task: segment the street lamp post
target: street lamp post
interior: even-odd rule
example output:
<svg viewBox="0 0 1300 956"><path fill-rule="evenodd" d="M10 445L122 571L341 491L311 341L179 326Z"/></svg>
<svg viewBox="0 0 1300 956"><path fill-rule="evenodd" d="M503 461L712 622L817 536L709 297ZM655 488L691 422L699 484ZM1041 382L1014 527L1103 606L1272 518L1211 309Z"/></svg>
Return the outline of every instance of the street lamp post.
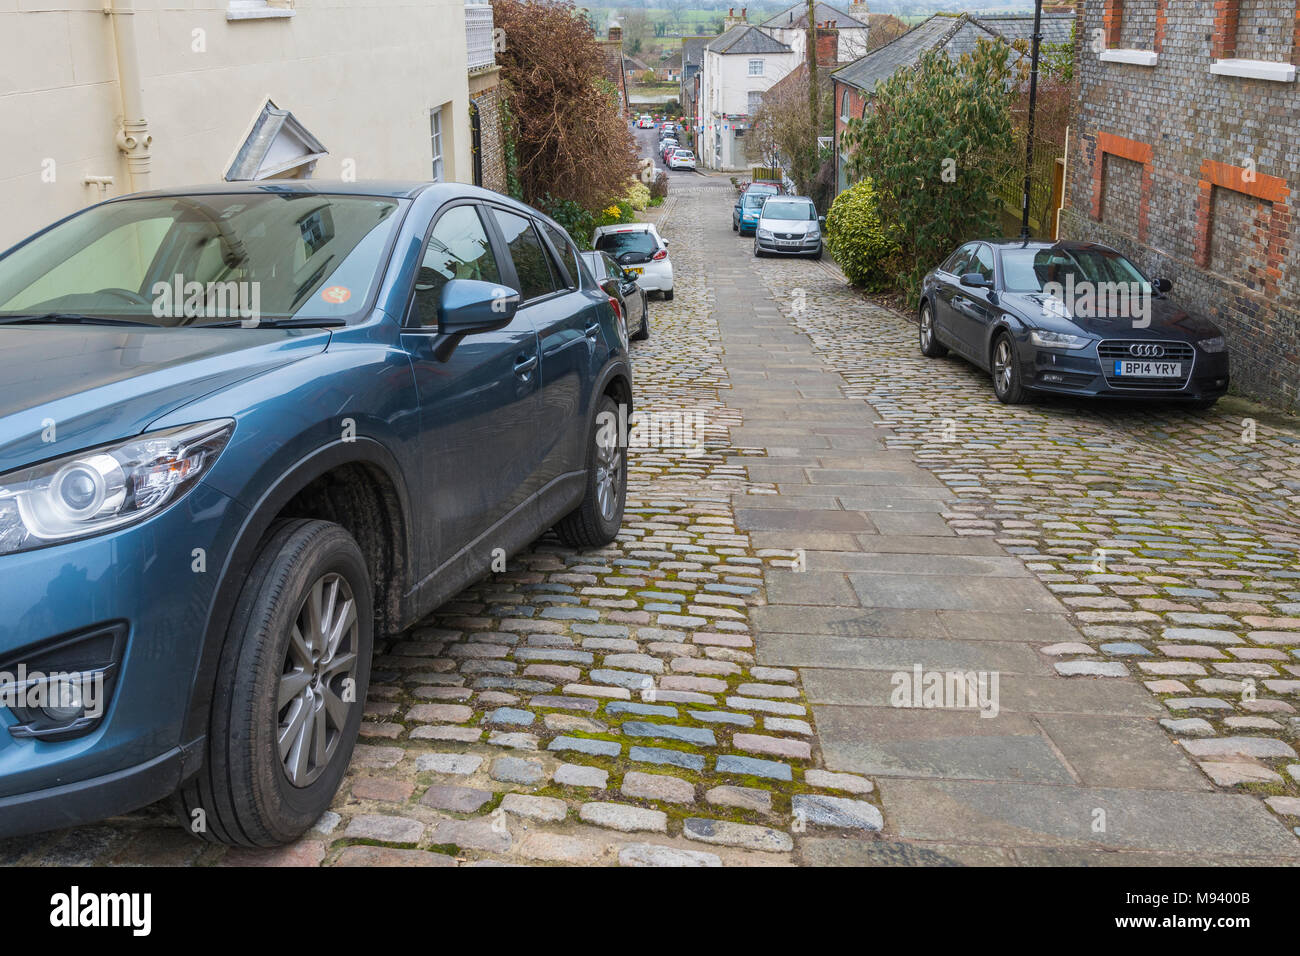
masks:
<svg viewBox="0 0 1300 956"><path fill-rule="evenodd" d="M1026 241L1030 239L1030 195L1034 154L1035 120L1041 38L1041 24L1043 0L1036 0L1035 5L1034 27L1031 43L1031 66L1027 129L1026 165L1022 201L1022 225L1021 238Z"/></svg>

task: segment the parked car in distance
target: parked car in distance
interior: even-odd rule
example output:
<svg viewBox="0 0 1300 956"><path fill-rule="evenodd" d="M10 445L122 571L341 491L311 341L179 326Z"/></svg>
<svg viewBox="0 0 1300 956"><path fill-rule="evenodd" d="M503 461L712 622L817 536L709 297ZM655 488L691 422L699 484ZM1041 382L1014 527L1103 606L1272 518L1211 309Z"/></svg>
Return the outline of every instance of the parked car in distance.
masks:
<svg viewBox="0 0 1300 956"><path fill-rule="evenodd" d="M648 305L648 293L639 285L635 276L617 263L604 251L593 250L580 253L601 288L617 301L631 340L644 340L649 338Z"/></svg>
<svg viewBox="0 0 1300 956"><path fill-rule="evenodd" d="M622 225L598 226L593 234L592 243L594 249L608 253L612 259L635 277L638 285L648 292L659 292L666 301L674 298L673 272L668 250L668 241L661 237L652 223L628 223Z"/></svg>
<svg viewBox="0 0 1300 956"><path fill-rule="evenodd" d="M692 149L676 148L669 154L668 161L669 168L673 170L685 169L686 170L695 170L696 166L696 159Z"/></svg>
<svg viewBox="0 0 1300 956"><path fill-rule="evenodd" d="M632 402L630 364L615 314L566 233L551 219L498 193L455 183L376 184L278 180L159 191L107 200L64 219L0 254L0 671L63 677L80 695L0 703L0 837L77 825L142 807L172 795L184 828L212 842L267 847L293 842L314 824L334 799L358 738L376 641L407 629L551 526L573 547L598 547L613 540L623 522L627 453L602 422Z"/></svg>
<svg viewBox="0 0 1300 956"><path fill-rule="evenodd" d="M766 190L750 190L736 198L736 206L732 208L732 232L744 235L753 235L758 226L758 216L769 196L776 195Z"/></svg>
<svg viewBox="0 0 1300 956"><path fill-rule="evenodd" d="M667 165L671 155L679 146L678 142L675 138L669 137L661 142L660 149L661 160Z"/></svg>
<svg viewBox="0 0 1300 956"><path fill-rule="evenodd" d="M637 121L637 127L641 129L652 129L655 125L653 118L648 114L641 114Z"/></svg>
<svg viewBox="0 0 1300 956"><path fill-rule="evenodd" d="M755 228L754 255L760 257L768 254L779 255L798 255L821 259L823 252L821 228L825 219L819 216L814 204L809 197L772 195L765 198L760 208Z"/></svg>
<svg viewBox="0 0 1300 956"><path fill-rule="evenodd" d="M758 188L766 190L776 194L785 194L786 190L783 182L772 180L755 180L741 185L740 194L743 195L752 189Z"/></svg>
<svg viewBox="0 0 1300 956"><path fill-rule="evenodd" d="M951 350L992 375L995 394L1004 404L1021 403L1036 391L1102 397L1175 399L1203 408L1213 405L1229 386L1229 362L1224 333L1209 320L1179 308L1167 296L1173 285L1168 279L1151 279L1117 250L1095 243L1014 240L978 240L964 244L923 279L919 312L919 344L924 355L939 358Z"/></svg>

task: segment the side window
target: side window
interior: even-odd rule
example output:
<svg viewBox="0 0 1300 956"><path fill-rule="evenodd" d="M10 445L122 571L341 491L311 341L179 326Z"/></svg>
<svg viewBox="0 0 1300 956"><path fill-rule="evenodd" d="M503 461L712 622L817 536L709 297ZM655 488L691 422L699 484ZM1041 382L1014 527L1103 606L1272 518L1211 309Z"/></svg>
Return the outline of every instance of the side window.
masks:
<svg viewBox="0 0 1300 956"><path fill-rule="evenodd" d="M442 289L450 279L458 278L500 283L501 274L483 223L475 206L463 205L451 208L439 218L427 243L416 279L415 304L416 320L421 327L437 325L437 311Z"/></svg>
<svg viewBox="0 0 1300 956"><path fill-rule="evenodd" d="M502 232L514 264L520 286L521 299L525 302L557 291L558 285L552 273L548 255L530 219L498 209L493 209L493 213Z"/></svg>
<svg viewBox="0 0 1300 956"><path fill-rule="evenodd" d="M970 270L978 273L991 282L994 278L994 266L992 249L987 245L980 243L971 261Z"/></svg>
<svg viewBox="0 0 1300 956"><path fill-rule="evenodd" d="M968 244L959 248L950 258L943 268L948 273L959 276L965 274L967 265L974 250L974 244Z"/></svg>
<svg viewBox="0 0 1300 956"><path fill-rule="evenodd" d="M563 231L548 224L542 225L554 249L561 257L569 277L568 287L574 289L579 288L581 281L581 274L576 251L568 235Z"/></svg>

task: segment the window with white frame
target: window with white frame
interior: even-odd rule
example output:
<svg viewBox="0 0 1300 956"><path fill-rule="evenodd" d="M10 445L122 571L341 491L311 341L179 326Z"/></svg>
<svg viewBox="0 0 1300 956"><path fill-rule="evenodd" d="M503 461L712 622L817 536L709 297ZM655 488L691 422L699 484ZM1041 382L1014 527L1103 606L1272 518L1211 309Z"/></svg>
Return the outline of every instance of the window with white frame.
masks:
<svg viewBox="0 0 1300 956"><path fill-rule="evenodd" d="M748 75L753 76L764 76L764 61L761 57L748 60Z"/></svg>
<svg viewBox="0 0 1300 956"><path fill-rule="evenodd" d="M444 178L443 147L442 116L443 107L430 111L432 163L432 179L436 182L442 182Z"/></svg>
<svg viewBox="0 0 1300 956"><path fill-rule="evenodd" d="M748 101L747 105L748 115L752 116L756 114L761 106L763 93L762 91L753 90L748 92Z"/></svg>

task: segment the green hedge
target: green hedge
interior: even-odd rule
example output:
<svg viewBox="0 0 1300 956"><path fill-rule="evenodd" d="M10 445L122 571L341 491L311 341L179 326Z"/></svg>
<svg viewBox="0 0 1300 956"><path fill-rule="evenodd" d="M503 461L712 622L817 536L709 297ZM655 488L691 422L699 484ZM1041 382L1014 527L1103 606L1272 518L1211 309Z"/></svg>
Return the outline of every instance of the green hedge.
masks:
<svg viewBox="0 0 1300 956"><path fill-rule="evenodd" d="M836 196L827 217L825 232L826 247L851 283L873 292L883 291L894 284L893 263L899 252L899 246L882 223L878 212L874 186L870 180L863 180Z"/></svg>

